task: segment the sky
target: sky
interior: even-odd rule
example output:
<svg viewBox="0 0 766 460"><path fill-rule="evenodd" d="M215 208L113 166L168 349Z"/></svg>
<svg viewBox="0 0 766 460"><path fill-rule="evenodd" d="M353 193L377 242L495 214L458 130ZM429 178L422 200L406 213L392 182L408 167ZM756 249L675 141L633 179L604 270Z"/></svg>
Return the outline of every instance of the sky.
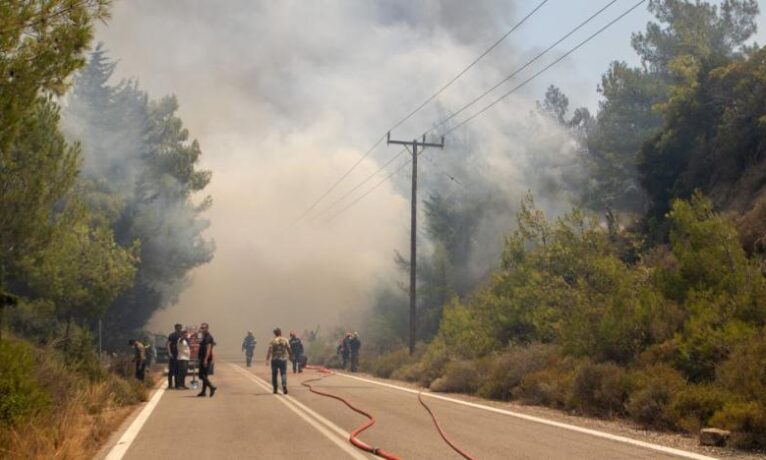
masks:
<svg viewBox="0 0 766 460"><path fill-rule="evenodd" d="M338 325L355 330L377 286L402 278L393 265L395 251L407 252L409 232L409 200L406 195L407 167L387 182L382 175L369 183L383 185L333 221L327 219L346 205L346 201L315 218L295 222L351 165L360 164L315 210L320 212L395 154L397 149L380 145L365 157L365 153L391 126L449 80L535 6L538 1L393 0L389 1L117 0L109 23L99 26L96 37L119 63L114 78L134 78L154 98L176 93L181 106L179 115L203 149L202 167L213 171L213 179L206 192L213 196L208 235L218 245L214 261L193 271L190 283L177 304L157 313L148 326L152 331L169 331L175 322L194 324L208 320L219 344L233 351L248 329L263 343L274 325L293 330ZM601 74L614 59L637 63L630 46L630 33L642 29L651 17L641 8L456 134L484 156L475 178L497 182L505 194L519 194L535 185L528 171L539 166L540 145L554 158L565 157L571 148L552 126L529 129L529 115L549 84L560 85L574 106L598 107L597 85ZM413 139L449 112L493 84L608 2L592 0L550 0L533 17L438 98L392 133L393 138ZM460 168L466 143L448 135L445 151L430 153L419 174L446 173L439 164ZM635 0L619 0L599 18L540 62L546 63L633 4ZM472 170L463 166L461 180L470 185ZM548 206L565 206L553 197ZM538 70L531 67L522 79Z"/></svg>

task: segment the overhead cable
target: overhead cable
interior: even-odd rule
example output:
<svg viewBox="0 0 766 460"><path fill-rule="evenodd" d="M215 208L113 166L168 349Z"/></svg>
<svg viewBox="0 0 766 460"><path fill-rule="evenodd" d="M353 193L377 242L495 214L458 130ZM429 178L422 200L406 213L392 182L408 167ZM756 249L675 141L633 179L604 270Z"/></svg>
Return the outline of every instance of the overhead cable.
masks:
<svg viewBox="0 0 766 460"><path fill-rule="evenodd" d="M588 37L569 50L564 54L533 75L502 95L486 106L466 119L444 132L444 136L465 125L507 97L523 87L530 82L557 64L583 46L599 35L640 6L647 0L641 0L630 8Z"/></svg>
<svg viewBox="0 0 766 460"><path fill-rule="evenodd" d="M427 134L444 125L461 113L473 105L516 76L549 52L565 40L585 26L619 0L612 0L579 24L538 54L494 85L464 105L445 119L440 121L423 134Z"/></svg>
<svg viewBox="0 0 766 460"><path fill-rule="evenodd" d="M510 95L517 91L576 51L632 12L647 0L640 0L627 10L570 49L561 56L530 77L502 95L480 110L443 133L443 135L447 135L470 122ZM405 163L383 180L367 191L329 219L328 221L333 220L360 201L380 186L387 180L409 163ZM426 134L439 127L435 127L427 131ZM604 9L615 2L610 2Z"/></svg>
<svg viewBox="0 0 766 460"><path fill-rule="evenodd" d="M351 173L365 159L369 156L386 137L387 133L404 123L427 105L462 76L471 68L488 54L510 35L515 31L539 10L543 6L550 0L542 0L536 7L512 27L508 31L448 82L407 115L393 125L343 174L316 200L292 223L294 225L301 221Z"/></svg>

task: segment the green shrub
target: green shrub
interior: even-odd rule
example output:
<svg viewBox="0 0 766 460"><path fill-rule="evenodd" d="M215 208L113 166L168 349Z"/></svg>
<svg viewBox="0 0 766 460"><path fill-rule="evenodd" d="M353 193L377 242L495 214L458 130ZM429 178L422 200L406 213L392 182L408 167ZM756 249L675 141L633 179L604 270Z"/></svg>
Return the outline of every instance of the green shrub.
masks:
<svg viewBox="0 0 766 460"><path fill-rule="evenodd" d="M581 413L602 417L611 417L615 415L623 415L626 411L625 404L634 385L630 376L623 368L611 363L594 363L586 362L577 369L573 380L570 407Z"/></svg>
<svg viewBox="0 0 766 460"><path fill-rule="evenodd" d="M762 449L766 448L766 407L755 402L736 402L732 403L728 403L720 410L713 415L709 422L709 425L724 428L733 432L731 442L735 447L750 449Z"/></svg>
<svg viewBox="0 0 766 460"><path fill-rule="evenodd" d="M630 395L627 405L627 409L629 417L646 428L667 429L677 430L680 424L678 419L671 409L671 405L675 394L683 389L687 384L683 376L676 370L666 365L655 365L635 373L634 380L636 388Z"/></svg>
<svg viewBox="0 0 766 460"><path fill-rule="evenodd" d="M31 300L22 298L14 308L7 309L7 318L9 327L17 337L23 337L31 341L44 344L49 342L52 338L63 335L63 329L62 324L55 318L55 306L51 301L43 299L35 300Z"/></svg>
<svg viewBox="0 0 766 460"><path fill-rule="evenodd" d="M542 344L534 344L524 347L517 347L498 355L491 356L487 376L478 391L480 396L494 399L509 400L513 397L513 391L523 380L527 376L554 364L558 354L558 348L552 345Z"/></svg>
<svg viewBox="0 0 766 460"><path fill-rule="evenodd" d="M451 303L444 307L439 329L439 339L443 341L456 356L469 359L485 355L499 345L493 337L484 330L481 320L474 315L471 309L461 304L458 299L453 299Z"/></svg>
<svg viewBox="0 0 766 460"><path fill-rule="evenodd" d="M417 361L412 364L404 366L392 374L392 378L415 382L422 386L429 387L432 382L443 375L445 367L451 359L446 345L441 339L437 338L427 345L418 344L414 357Z"/></svg>
<svg viewBox="0 0 766 460"><path fill-rule="evenodd" d="M443 375L433 381L430 385L431 390L439 392L459 392L472 394L477 390L481 381L483 373L481 369L480 361L475 360L471 361L463 360L458 361L453 361L446 364Z"/></svg>
<svg viewBox="0 0 766 460"><path fill-rule="evenodd" d="M68 368L73 371L92 382L101 380L105 378L106 372L99 361L94 342L95 342L90 332L83 328L77 327L72 327L65 356L66 363Z"/></svg>
<svg viewBox="0 0 766 460"><path fill-rule="evenodd" d="M48 405L50 401L49 396L39 384L36 378L36 366L31 347L23 342L11 342L5 340L0 343L0 424L13 424L26 416L34 414Z"/></svg>
<svg viewBox="0 0 766 460"><path fill-rule="evenodd" d="M410 364L406 364L392 372L390 378L397 380L401 380L409 382L418 382L422 374L422 367L420 363L416 362Z"/></svg>
<svg viewBox="0 0 766 460"><path fill-rule="evenodd" d="M716 370L716 383L721 386L746 398L755 401L759 401L762 405L766 405L766 326L754 337L750 341L744 342L735 347L728 357Z"/></svg>
<svg viewBox="0 0 766 460"><path fill-rule="evenodd" d="M409 349L403 348L383 354L382 355L366 359L362 361L361 366L362 370L378 377L389 378L397 370L412 362L412 358L409 354Z"/></svg>
<svg viewBox="0 0 766 460"><path fill-rule="evenodd" d="M112 374L108 376L106 380L108 391L108 395L113 402L120 406L131 405L148 400L148 391L145 385L134 379L124 379Z"/></svg>
<svg viewBox="0 0 766 460"><path fill-rule="evenodd" d="M695 385L691 384L684 387L675 394L670 409L673 416L680 428L689 433L695 433L705 426L714 413L723 408L726 402L735 398L723 389L710 385Z"/></svg>
<svg viewBox="0 0 766 460"><path fill-rule="evenodd" d="M571 400L572 387L575 374L579 361L573 358L564 358L553 366L537 372L532 373L524 377L521 382L512 392L512 396L525 404L543 405L561 409L566 408Z"/></svg>

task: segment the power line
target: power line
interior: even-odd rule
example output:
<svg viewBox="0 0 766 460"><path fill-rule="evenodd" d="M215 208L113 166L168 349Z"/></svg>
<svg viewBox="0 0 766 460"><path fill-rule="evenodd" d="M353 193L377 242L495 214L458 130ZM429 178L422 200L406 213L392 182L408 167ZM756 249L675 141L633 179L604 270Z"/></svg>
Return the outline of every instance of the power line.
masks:
<svg viewBox="0 0 766 460"><path fill-rule="evenodd" d="M533 75L480 110L468 118L446 131L443 135L447 135L459 128L465 125L486 111L548 70L573 53L599 35L647 1L641 0L624 12L569 50L564 54ZM384 179L330 218L328 222L336 218L364 198L390 178L407 164L407 162ZM426 132L427 133L438 127L438 125Z"/></svg>
<svg viewBox="0 0 766 460"><path fill-rule="evenodd" d="M328 195L371 153L386 137L384 133L368 150L339 178L314 202L291 224L294 225L301 221Z"/></svg>
<svg viewBox="0 0 766 460"><path fill-rule="evenodd" d="M457 178L443 170L443 168L441 168L442 170L437 172L439 172L453 182L461 186L464 186L461 182L457 180ZM423 158L427 160L430 164L437 168L438 168L442 167L438 163L429 156L424 153Z"/></svg>
<svg viewBox="0 0 766 460"><path fill-rule="evenodd" d="M363 194L331 217L324 222L329 222L333 220L350 208L384 183L398 173L412 161L406 161L398 168ZM462 186L464 185L448 174L444 173L447 177ZM393 158L397 158L409 149L404 148ZM418 154L418 156L424 155L423 156L428 159L428 158L424 156L426 148L423 148ZM380 168L374 175L381 171L384 168ZM368 177L369 180L372 177Z"/></svg>
<svg viewBox="0 0 766 460"><path fill-rule="evenodd" d="M572 35L584 27L610 7L615 4L618 0L611 0L601 8L568 32L519 68L450 115L450 116L434 125L434 126L423 134L427 134L446 124L452 119L485 97L493 91L516 76ZM409 118L435 98L482 58L485 56L504 39L545 4L547 0L542 2L518 23L459 74L430 97L416 109L403 119L392 127L392 129L398 126ZM330 209L336 204L344 199L369 180L393 160L393 158L372 175L359 184L330 206L326 210ZM446 176L458 183L455 178L448 175ZM382 141L382 137L376 144L376 146ZM399 152L398 157L403 152Z"/></svg>
<svg viewBox="0 0 766 460"><path fill-rule="evenodd" d="M396 174L411 163L411 159L402 163L402 165L375 185L353 201L343 208L338 212L326 220L325 222L330 222L335 219L346 211L389 180Z"/></svg>
<svg viewBox="0 0 766 460"><path fill-rule="evenodd" d="M431 102L475 65L522 25L542 7L550 0L543 0L531 11L488 48L465 68L417 107L406 116L390 128L389 132L401 125Z"/></svg>
<svg viewBox="0 0 766 460"><path fill-rule="evenodd" d="M491 103L461 122L451 128L443 134L446 135L465 125L489 109L545 72L560 62L610 27L633 11L647 0L641 0L584 40L579 43L564 54L530 77L495 100Z"/></svg>
<svg viewBox="0 0 766 460"><path fill-rule="evenodd" d="M333 202L323 210L313 216L314 217L309 218L309 222L316 220L320 216L325 214L341 202L382 171L390 164L406 152L406 148L404 148L391 158L374 172L351 189L349 191Z"/></svg>
<svg viewBox="0 0 766 460"><path fill-rule="evenodd" d="M436 98L440 94L455 82L471 68L488 54L504 40L516 30L539 10L543 6L550 0L542 0L534 9L512 27L507 32L453 78L406 116L397 122L387 130L387 133L391 131L405 122ZM315 201L294 221L292 225L296 224L302 220L354 170L366 158L370 155L381 142L385 139L387 134L384 134L340 177Z"/></svg>
<svg viewBox="0 0 766 460"><path fill-rule="evenodd" d="M550 51L590 22L619 0L612 0L604 6L578 25L523 65L517 69L493 86L485 91L453 113L445 119L437 123L423 134L427 134L444 125L471 106L473 105L502 85L512 79Z"/></svg>

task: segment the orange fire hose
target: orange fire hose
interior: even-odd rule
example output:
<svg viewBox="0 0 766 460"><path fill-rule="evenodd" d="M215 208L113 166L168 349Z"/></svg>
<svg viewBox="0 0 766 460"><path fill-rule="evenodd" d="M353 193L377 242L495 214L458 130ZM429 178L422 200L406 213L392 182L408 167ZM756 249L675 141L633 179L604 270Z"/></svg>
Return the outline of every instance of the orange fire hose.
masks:
<svg viewBox="0 0 766 460"><path fill-rule="evenodd" d="M349 437L349 441L358 448L388 460L401 460L398 456L382 449L370 446L357 438L358 435L375 424L375 418L368 413L354 406L345 399L339 396L314 389L309 383L319 381L334 374L335 373L323 367L311 366L307 366L306 368L314 369L321 373L326 374L320 377L303 381L301 384L307 387L311 392L338 400L342 402L352 410L368 418L368 421L351 432Z"/></svg>

